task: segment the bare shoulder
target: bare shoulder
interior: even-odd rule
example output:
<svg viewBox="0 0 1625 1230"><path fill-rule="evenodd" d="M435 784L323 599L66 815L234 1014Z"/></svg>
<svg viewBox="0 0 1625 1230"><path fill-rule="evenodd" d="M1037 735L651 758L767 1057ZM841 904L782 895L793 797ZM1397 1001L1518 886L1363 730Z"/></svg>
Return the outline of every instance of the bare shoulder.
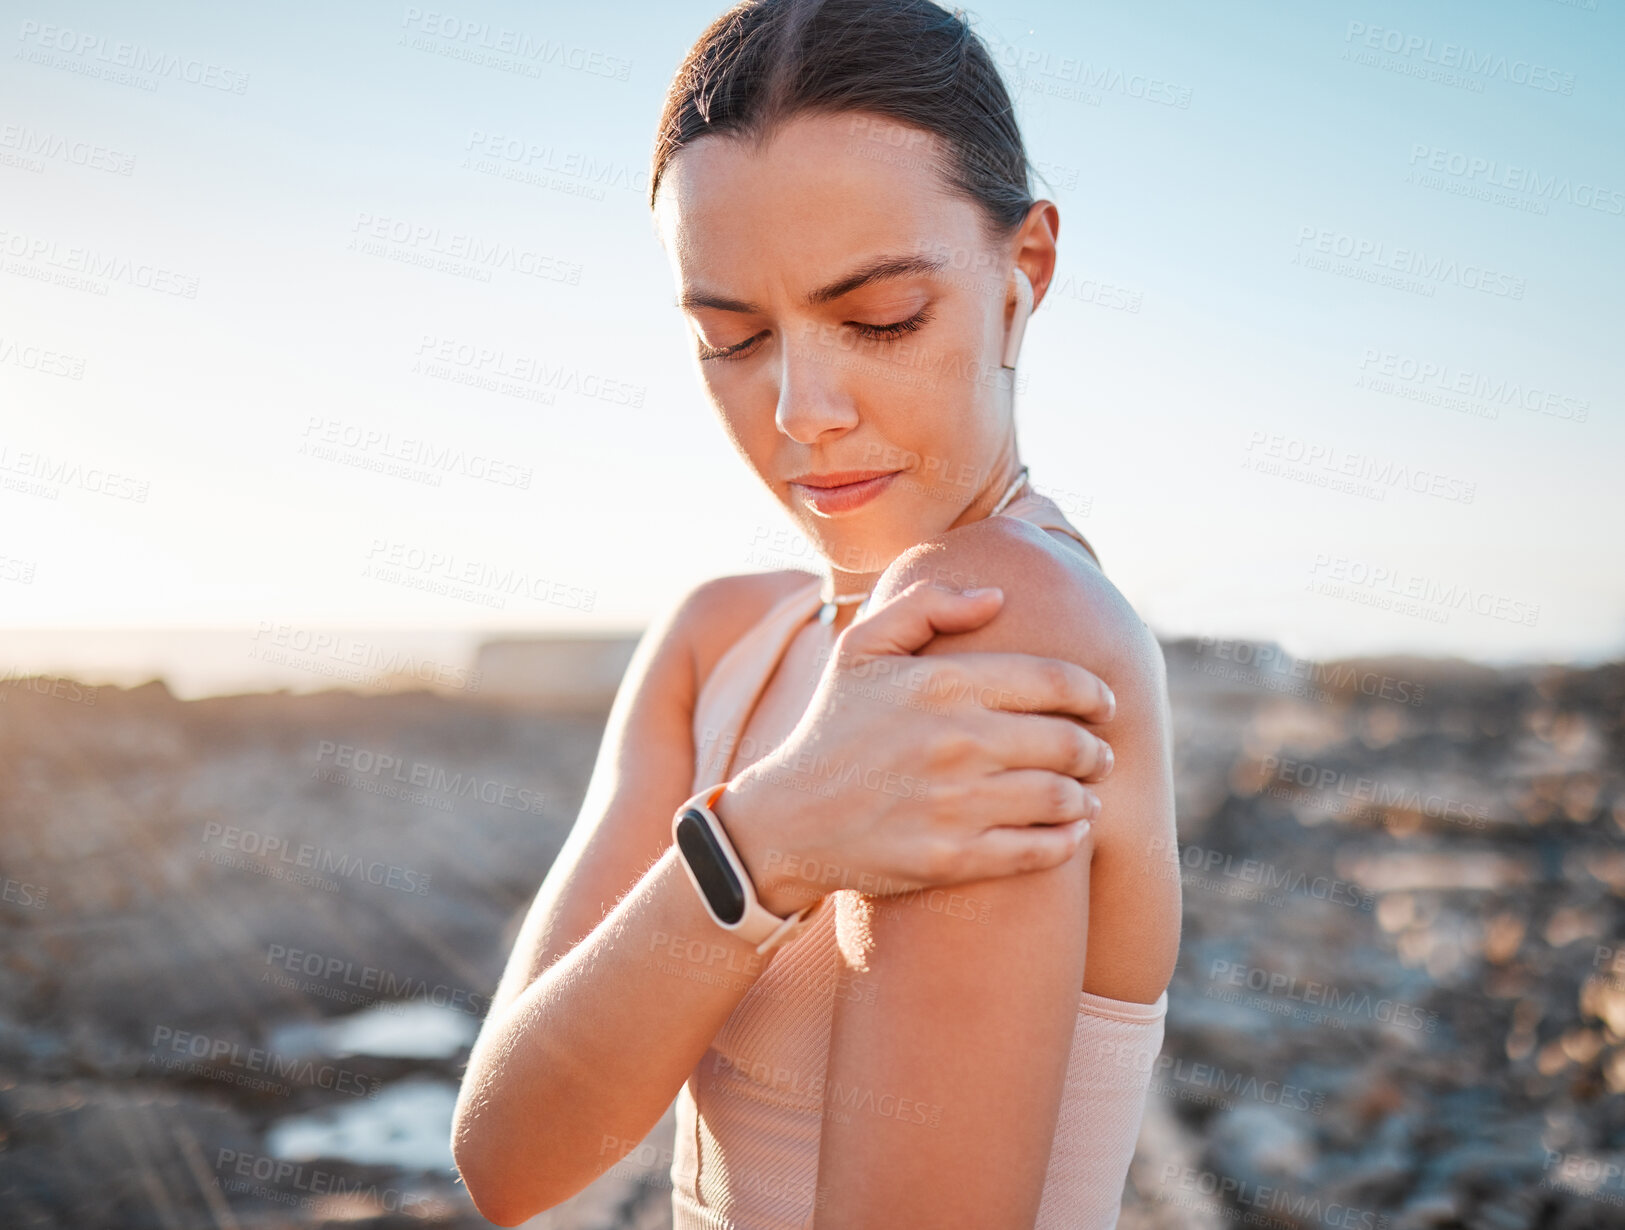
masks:
<svg viewBox="0 0 1625 1230"><path fill-rule="evenodd" d="M814 574L796 569L756 573L727 575L699 583L679 602L671 618L671 631L680 635L692 655L695 681L703 683L722 655L779 602L793 592L812 584Z"/></svg>
<svg viewBox="0 0 1625 1230"><path fill-rule="evenodd" d="M959 527L914 546L894 560L877 585L876 601L883 601L922 579L954 590L994 584L1004 590L1005 602L993 620L973 632L938 638L957 651L976 649L1011 649L1066 658L1100 674L1106 669L1130 686L1138 682L1160 690L1165 687L1165 669L1160 644L1123 594L1085 554L1039 527L1014 517L993 517ZM1106 679L1118 691L1118 678Z"/></svg>
<svg viewBox="0 0 1625 1230"><path fill-rule="evenodd" d="M647 627L628 666L610 716L607 746L614 748L623 739L642 738L660 746L675 745L677 734L686 732L699 691L722 655L781 599L812 581L812 573L785 571L730 575L699 582L671 604Z"/></svg>
<svg viewBox="0 0 1625 1230"><path fill-rule="evenodd" d="M691 719L700 687L723 652L780 598L811 580L811 573L780 572L722 577L702 582L668 605L641 637L615 696L580 812L531 907L492 1006L506 1004L592 930L661 855L670 843L670 815L690 793L696 761Z"/></svg>
<svg viewBox="0 0 1625 1230"><path fill-rule="evenodd" d="M1156 637L1120 591L1084 553L1033 524L1012 517L993 517L959 527L912 547L893 561L877 585L878 602L921 580L955 589L994 585L1004 590L1004 602L990 622L970 632L938 635L922 652L1015 651L1068 660L1101 677L1117 698L1116 716L1099 730L1112 745L1121 771L1125 751L1171 778L1171 737L1164 656ZM1097 826L1096 844L1111 832L1110 826ZM1102 783L1102 802L1112 780ZM1146 825L1160 818L1146 816Z"/></svg>
<svg viewBox="0 0 1625 1230"><path fill-rule="evenodd" d="M960 527L915 546L894 561L881 580L882 600L921 580L956 589L996 584L1005 592L1004 604L988 623L967 633L938 635L921 653L988 651L1029 653L1070 661L1103 679L1118 700L1113 720L1093 727L1112 747L1116 764L1109 777L1093 786L1103 805L1091 839L1089 910L1090 954L1085 990L1124 1000L1151 1003L1173 974L1181 927L1172 764L1172 731L1164 657L1156 637L1120 591L1084 553L1040 528L1015 518L995 517Z"/></svg>

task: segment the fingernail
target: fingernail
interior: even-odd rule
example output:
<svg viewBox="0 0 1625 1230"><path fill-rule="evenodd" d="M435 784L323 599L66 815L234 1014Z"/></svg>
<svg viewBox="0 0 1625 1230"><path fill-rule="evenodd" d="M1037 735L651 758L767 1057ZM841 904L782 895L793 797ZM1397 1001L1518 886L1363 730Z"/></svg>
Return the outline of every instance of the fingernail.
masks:
<svg viewBox="0 0 1625 1230"><path fill-rule="evenodd" d="M1115 715L1117 706L1114 693L1109 689L1107 689L1105 695L1107 710L1107 720L1111 720Z"/></svg>
<svg viewBox="0 0 1625 1230"><path fill-rule="evenodd" d="M999 587L993 586L978 587L970 588L963 591L963 596L970 597L979 597L986 594L998 594L1001 592Z"/></svg>
<svg viewBox="0 0 1625 1230"><path fill-rule="evenodd" d="M1103 774L1109 774L1114 766L1115 760L1114 753L1110 745L1103 745L1103 754L1102 758L1103 766Z"/></svg>

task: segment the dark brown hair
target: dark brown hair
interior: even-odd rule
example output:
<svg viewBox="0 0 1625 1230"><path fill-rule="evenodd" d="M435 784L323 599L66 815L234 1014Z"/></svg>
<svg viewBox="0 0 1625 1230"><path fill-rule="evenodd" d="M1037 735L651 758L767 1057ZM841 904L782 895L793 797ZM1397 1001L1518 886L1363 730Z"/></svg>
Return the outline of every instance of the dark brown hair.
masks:
<svg viewBox="0 0 1625 1230"><path fill-rule="evenodd" d="M928 0L745 0L716 19L695 43L671 82L659 124L650 173L649 201L652 209L663 174L675 152L706 134L728 134L761 144L782 121L803 113L869 112L931 133L935 161L950 190L982 206L989 236L1005 236L1022 222L1033 201L1027 185L1029 165L1008 92L986 47L958 10L951 13Z"/></svg>

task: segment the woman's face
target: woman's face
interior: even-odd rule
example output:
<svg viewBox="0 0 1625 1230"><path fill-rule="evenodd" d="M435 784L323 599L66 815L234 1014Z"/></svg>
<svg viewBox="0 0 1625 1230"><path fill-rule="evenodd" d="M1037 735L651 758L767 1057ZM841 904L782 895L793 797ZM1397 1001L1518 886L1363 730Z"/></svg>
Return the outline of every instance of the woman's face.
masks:
<svg viewBox="0 0 1625 1230"><path fill-rule="evenodd" d="M924 131L865 113L799 116L778 127L760 149L731 136L701 137L673 156L656 199L657 223L693 333L700 377L733 443L829 563L839 590L843 577L877 573L913 544L988 513L1019 468L1011 411L1010 377L999 365L1015 299L1012 269L1020 264L1041 300L1055 264L1056 207L1040 201L1010 238L990 244L978 205L948 192L931 154L938 139ZM816 488L878 475L859 489L820 493Z"/></svg>

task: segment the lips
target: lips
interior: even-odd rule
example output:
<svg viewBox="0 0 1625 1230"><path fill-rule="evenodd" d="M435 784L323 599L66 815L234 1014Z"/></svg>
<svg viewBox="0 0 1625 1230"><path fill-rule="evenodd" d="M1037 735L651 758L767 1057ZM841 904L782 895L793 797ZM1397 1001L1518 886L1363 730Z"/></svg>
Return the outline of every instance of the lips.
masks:
<svg viewBox="0 0 1625 1230"><path fill-rule="evenodd" d="M844 471L834 471L822 474L807 473L789 481L797 485L820 488L829 488L854 484L896 472L882 469L855 469Z"/></svg>
<svg viewBox="0 0 1625 1230"><path fill-rule="evenodd" d="M827 516L847 512L867 504L879 496L889 487L899 471L845 471L819 475L807 475L789 484L794 494L816 513Z"/></svg>

